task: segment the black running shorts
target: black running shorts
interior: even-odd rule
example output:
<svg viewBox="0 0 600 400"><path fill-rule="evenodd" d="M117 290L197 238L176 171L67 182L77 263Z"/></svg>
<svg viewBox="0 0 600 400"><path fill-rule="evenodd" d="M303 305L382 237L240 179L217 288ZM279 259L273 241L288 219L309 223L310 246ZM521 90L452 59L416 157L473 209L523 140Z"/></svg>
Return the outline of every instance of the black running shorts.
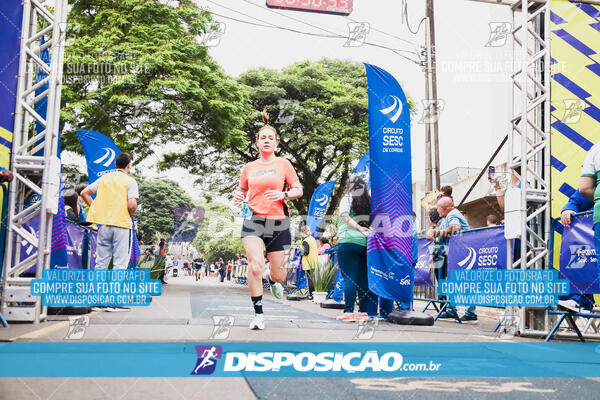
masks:
<svg viewBox="0 0 600 400"><path fill-rule="evenodd" d="M261 238L265 245L267 253L284 250L291 245L290 221L289 218L281 219L268 219L256 215L252 215L251 219L244 219L241 235L242 238L251 236Z"/></svg>

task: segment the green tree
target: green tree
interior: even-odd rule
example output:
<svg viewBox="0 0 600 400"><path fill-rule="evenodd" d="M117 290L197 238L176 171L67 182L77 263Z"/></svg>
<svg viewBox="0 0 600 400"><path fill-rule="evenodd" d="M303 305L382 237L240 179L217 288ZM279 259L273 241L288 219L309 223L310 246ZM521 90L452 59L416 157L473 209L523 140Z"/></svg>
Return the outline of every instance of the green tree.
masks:
<svg viewBox="0 0 600 400"><path fill-rule="evenodd" d="M311 197L318 185L330 180L337 180L327 213L331 215L338 205L351 172L353 161L359 159L368 149L368 102L366 73L363 64L346 61L324 59L316 62L310 61L298 62L280 71L261 68L243 73L237 81L249 88L251 110L246 116L244 127L247 139L238 146L233 146L228 153L214 154L213 149L204 149L197 145L180 154L170 154L165 157L164 166L175 164L183 166L198 174L203 174L207 187L224 192L233 190L237 185L237 179L243 164L258 157L255 141L255 133L262 125L259 112L265 107L271 116L271 123L278 129L281 138L279 155L289 159L298 173L304 188L304 197L292 202L297 212L306 215ZM289 112L294 118L278 118ZM410 108L414 109L413 100L408 98Z"/></svg>
<svg viewBox="0 0 600 400"><path fill-rule="evenodd" d="M239 129L242 124L242 111L246 98L243 88L225 74L210 57L201 39L216 29L208 12L199 8L192 0L169 2L154 0L70 0L70 5L67 46L65 52L61 121L67 123L62 133L63 149L81 152L81 146L73 130L78 129L96 130L112 138L122 151L133 154L136 162L152 154L152 146L161 145L174 140L182 144L191 143L221 149L231 146L239 147L246 135Z"/></svg>
<svg viewBox="0 0 600 400"><path fill-rule="evenodd" d="M200 202L196 205L203 207L205 211L204 218L196 236L192 243L201 254L210 253L210 246L214 247L214 241L221 240L230 244L230 239L238 239L240 247L241 245L240 234L241 228L240 224L235 221L234 215L230 208L224 204L216 202Z"/></svg>
<svg viewBox="0 0 600 400"><path fill-rule="evenodd" d="M192 198L174 181L158 179L144 181L140 184L139 189L140 194L138 210L136 214L136 219L141 238L145 243L158 241L159 236L167 239L170 235L174 228L175 219L173 210L178 207L189 207L194 206Z"/></svg>
<svg viewBox="0 0 600 400"><path fill-rule="evenodd" d="M223 238L215 238L208 241L204 247L204 255L208 263L213 263L217 261L222 257L225 262L235 258L238 252L245 252L240 238L228 237Z"/></svg>

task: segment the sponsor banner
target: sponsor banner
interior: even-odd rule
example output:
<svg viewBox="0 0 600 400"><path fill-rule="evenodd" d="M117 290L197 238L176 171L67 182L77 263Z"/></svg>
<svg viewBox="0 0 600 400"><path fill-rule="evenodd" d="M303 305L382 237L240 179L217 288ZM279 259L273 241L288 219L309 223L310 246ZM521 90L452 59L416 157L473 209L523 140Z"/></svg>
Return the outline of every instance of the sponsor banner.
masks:
<svg viewBox="0 0 600 400"><path fill-rule="evenodd" d="M0 2L0 14L2 17L2 23L0 23L0 36L2 39L0 42L0 75L0 97L2 100L0 103L0 127L10 132L14 130L14 113L16 104L17 82L20 48L21 43L20 39L22 22L23 4L21 0L4 0ZM11 141L4 141L0 139L0 145L11 148Z"/></svg>
<svg viewBox="0 0 600 400"><path fill-rule="evenodd" d="M410 110L403 90L394 77L385 70L369 64L365 64L368 82L368 111L371 196L371 225L376 229L369 237L367 243L367 260L369 287L374 293L388 299L404 302L412 302L414 266L416 256L416 235L412 214L411 142L410 137Z"/></svg>
<svg viewBox="0 0 600 400"><path fill-rule="evenodd" d="M66 220L65 229L65 248L67 261L66 266L54 266L51 268L64 269L84 269L88 268L83 263L84 246L86 245L85 235L89 235L89 239L90 249L88 254L91 258L91 263L92 269L95 264L95 251L97 240L97 232L92 230L87 230L79 225ZM39 216L36 216L24 224L24 229L37 239L39 234ZM22 239L20 249L20 261L24 260L33 254L37 247ZM36 273L36 264L27 270L28 273Z"/></svg>
<svg viewBox="0 0 600 400"><path fill-rule="evenodd" d="M451 236L449 244L448 259L448 270L495 269L506 269L506 256L507 250L503 225L498 227L465 231L459 234Z"/></svg>
<svg viewBox="0 0 600 400"><path fill-rule="evenodd" d="M560 251L560 269L559 273L561 277L569 280L571 285L571 293L580 294L586 294L599 293L600 289L598 279L598 269L597 256L594 244L593 216L591 213L586 215L578 216L572 218L572 222L570 226L563 227L562 240Z"/></svg>
<svg viewBox="0 0 600 400"><path fill-rule="evenodd" d="M17 81L19 61L21 28L22 22L23 4L21 0L2 0L0 4L0 15L2 19L0 26L0 66L0 97L3 101L0 101L0 166L9 170L10 152L12 148L12 134L14 127L14 119L16 103ZM2 221L6 221L7 207L7 184L0 191L0 198ZM2 265L4 257L6 223L0 227L0 277L2 273Z"/></svg>
<svg viewBox="0 0 600 400"><path fill-rule="evenodd" d="M354 343L322 343L282 342L278 343L248 342L216 343L93 343L10 342L0 344L0 377L198 377L372 377L596 377L600 362L597 353L597 343L392 343L370 342Z"/></svg>
<svg viewBox="0 0 600 400"><path fill-rule="evenodd" d="M308 211L307 221L306 223L310 229L312 234L315 238L318 236L321 222L326 212L336 181L330 181L320 185L315 191L312 196Z"/></svg>
<svg viewBox="0 0 600 400"><path fill-rule="evenodd" d="M591 147L600 141L600 118L597 113L600 106L600 78L598 53L600 53L600 30L598 26L600 11L600 5L566 0L553 0L549 3L551 11L549 28L551 53L550 83L551 87L550 127L551 157L551 214L553 218L559 217L562 209L571 195L577 188L584 160ZM553 265L559 265L560 247L560 233L554 232Z"/></svg>
<svg viewBox="0 0 600 400"><path fill-rule="evenodd" d="M422 238L418 240L418 259L415 267L414 286L425 287L432 287L433 285L431 274L431 269L433 268L432 251L432 242Z"/></svg>
<svg viewBox="0 0 600 400"><path fill-rule="evenodd" d="M344 278L342 273L341 268L338 267L335 283L334 289L331 297L334 301L338 302L342 302L343 300L344 288Z"/></svg>
<svg viewBox="0 0 600 400"><path fill-rule="evenodd" d="M112 139L96 131L88 130L77 130L76 132L82 145L87 165L87 171L90 184L97 180L99 177L116 169L115 164L116 157L120 154L120 150Z"/></svg>
<svg viewBox="0 0 600 400"><path fill-rule="evenodd" d="M67 260L68 260L67 264L69 269L87 269L87 265L83 265L83 257L86 233L86 229L67 220L66 227L66 236L67 242L66 246Z"/></svg>
<svg viewBox="0 0 600 400"><path fill-rule="evenodd" d="M368 188L369 192L371 191L370 178L370 156L368 151L361 158L355 168L354 174L362 177L366 183Z"/></svg>

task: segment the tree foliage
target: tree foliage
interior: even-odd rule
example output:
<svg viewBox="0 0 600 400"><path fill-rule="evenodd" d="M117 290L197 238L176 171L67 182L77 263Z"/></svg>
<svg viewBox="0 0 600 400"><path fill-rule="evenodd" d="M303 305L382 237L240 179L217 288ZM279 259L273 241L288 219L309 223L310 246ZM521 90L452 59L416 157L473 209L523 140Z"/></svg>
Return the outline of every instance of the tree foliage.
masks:
<svg viewBox="0 0 600 400"><path fill-rule="evenodd" d="M210 14L200 8L191 0L182 0L167 3L159 0L70 0L70 6L67 47L65 52L62 121L67 123L63 132L63 149L82 152L74 129L87 129L96 130L112 138L122 151L133 154L137 162L152 153L152 146L167 143L175 140L179 143L196 143L222 149L232 146L239 146L243 139L241 114L246 97L240 85L224 74L220 67L209 56L200 39L213 29Z"/></svg>
<svg viewBox="0 0 600 400"><path fill-rule="evenodd" d="M198 233L192 243L199 252L203 254L209 263L217 261L221 257L225 260L231 259L239 252L245 253L240 238L241 226L235 221L235 217L229 207L223 204L217 202L199 203L205 209L205 216Z"/></svg>
<svg viewBox="0 0 600 400"><path fill-rule="evenodd" d="M175 225L175 219L173 210L178 207L190 207L194 205L192 199L176 182L169 180L147 180L142 182L139 186L140 197L138 203L138 210L136 214L136 218L138 229L143 242L147 243L156 242L161 238L167 239L173 230Z"/></svg>
<svg viewBox="0 0 600 400"><path fill-rule="evenodd" d="M246 140L238 146L233 146L227 154L193 145L184 153L167 155L165 165L177 164L189 168L193 172L201 174L212 189L218 188L224 192L235 188L242 165L257 158L258 152L255 146L255 133L262 125L259 112L266 108L271 116L271 124L277 128L281 137L279 155L289 159L297 171L304 188L304 197L293 202L296 211L302 215L307 213L311 197L318 185L330 180L336 180L337 184L330 202L328 214L337 208L352 168L353 161L359 159L368 149L368 102L366 73L363 64L346 61L324 59L316 62L310 61L298 62L280 71L262 68L246 72L239 77L238 82L246 87L250 95L251 110L246 116L244 126ZM413 102L409 98L409 104L413 109Z"/></svg>

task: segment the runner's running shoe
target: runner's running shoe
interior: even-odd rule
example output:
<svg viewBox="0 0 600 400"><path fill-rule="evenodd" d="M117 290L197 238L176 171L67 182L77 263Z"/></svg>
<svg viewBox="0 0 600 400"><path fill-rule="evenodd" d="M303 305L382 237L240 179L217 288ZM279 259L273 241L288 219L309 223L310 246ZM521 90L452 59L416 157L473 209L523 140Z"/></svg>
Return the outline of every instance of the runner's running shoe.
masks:
<svg viewBox="0 0 600 400"><path fill-rule="evenodd" d="M255 315L249 326L250 330L264 330L265 326L264 319L264 314L255 314Z"/></svg>
<svg viewBox="0 0 600 400"><path fill-rule="evenodd" d="M271 284L271 291L274 297L278 299L282 299L284 290L282 284L278 282L276 282Z"/></svg>

